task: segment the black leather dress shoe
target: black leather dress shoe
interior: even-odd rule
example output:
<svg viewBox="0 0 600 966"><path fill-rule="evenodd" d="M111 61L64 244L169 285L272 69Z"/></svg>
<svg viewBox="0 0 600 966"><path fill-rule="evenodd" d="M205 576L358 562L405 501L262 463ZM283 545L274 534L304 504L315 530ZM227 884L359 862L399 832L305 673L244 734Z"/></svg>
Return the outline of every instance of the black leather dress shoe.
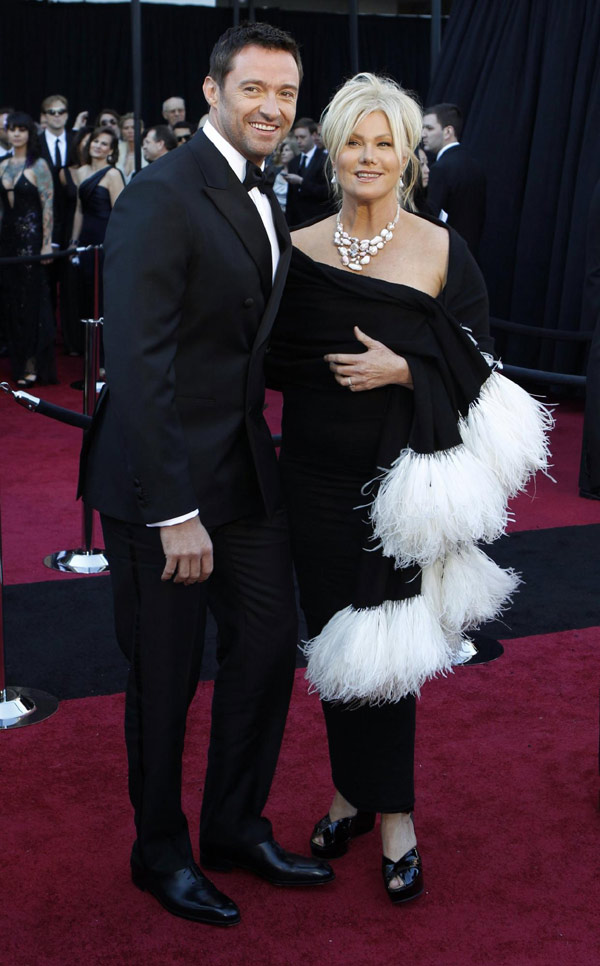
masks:
<svg viewBox="0 0 600 966"><path fill-rule="evenodd" d="M149 891L166 910L176 916L208 924L227 926L240 922L240 913L235 903L217 889L202 873L196 865L192 865L171 873L160 873L145 871L132 864L132 879L135 885L143 891Z"/></svg>
<svg viewBox="0 0 600 966"><path fill-rule="evenodd" d="M220 871L231 871L235 866L254 873L279 886L302 886L319 885L331 881L335 878L334 872L327 863L288 852L272 839L252 846L238 849L216 848L201 849L201 864L208 868Z"/></svg>

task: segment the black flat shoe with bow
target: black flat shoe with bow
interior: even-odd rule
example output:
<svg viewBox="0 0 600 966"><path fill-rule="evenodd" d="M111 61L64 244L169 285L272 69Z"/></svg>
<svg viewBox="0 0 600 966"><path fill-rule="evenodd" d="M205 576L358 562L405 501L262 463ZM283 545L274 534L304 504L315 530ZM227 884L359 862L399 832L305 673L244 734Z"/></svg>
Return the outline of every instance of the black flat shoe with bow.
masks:
<svg viewBox="0 0 600 966"><path fill-rule="evenodd" d="M421 895L424 889L421 859L416 847L407 852L396 863L384 856L382 860L382 871L385 888L391 901L397 903L408 901ZM395 878L399 878L403 884L397 888L390 888L390 883Z"/></svg>
<svg viewBox="0 0 600 966"><path fill-rule="evenodd" d="M376 813L368 811L359 811L353 816L343 818L332 822L328 813L315 826L312 833L310 844L311 851L315 857L327 859L340 857L346 853L351 839L371 831L375 824ZM323 845L319 844L314 841L315 836L323 836Z"/></svg>

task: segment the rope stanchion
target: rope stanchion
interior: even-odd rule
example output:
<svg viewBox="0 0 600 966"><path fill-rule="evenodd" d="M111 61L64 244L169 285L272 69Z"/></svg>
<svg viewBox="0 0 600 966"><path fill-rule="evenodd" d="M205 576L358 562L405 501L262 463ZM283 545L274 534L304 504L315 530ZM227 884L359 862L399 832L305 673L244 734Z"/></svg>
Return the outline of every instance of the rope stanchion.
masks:
<svg viewBox="0 0 600 966"><path fill-rule="evenodd" d="M94 509L82 500L82 541L79 548L55 552L44 557L44 565L51 569L66 573L85 574L96 574L108 571L109 565L103 549L94 548ZM83 409L83 419L90 421L95 407L100 355L100 332L103 319L83 319L86 330L84 380Z"/></svg>
<svg viewBox="0 0 600 966"><path fill-rule="evenodd" d="M87 250L87 248L80 248L73 247L63 250L59 250L50 254L29 255L15 256L6 256L0 257L0 267L4 266L20 264L31 264L41 262L45 263L74 255L78 252Z"/></svg>
<svg viewBox="0 0 600 966"><path fill-rule="evenodd" d="M1 511L0 513L0 730L14 729L37 723L52 715L58 708L58 699L46 692L19 686L6 687L4 651L3 600L3 574L1 528Z"/></svg>

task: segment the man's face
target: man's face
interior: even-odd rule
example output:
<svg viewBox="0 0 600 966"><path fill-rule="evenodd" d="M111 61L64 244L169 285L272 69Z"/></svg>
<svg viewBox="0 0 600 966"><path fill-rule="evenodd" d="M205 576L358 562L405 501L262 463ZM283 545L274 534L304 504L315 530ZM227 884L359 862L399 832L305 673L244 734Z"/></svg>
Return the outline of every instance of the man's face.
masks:
<svg viewBox="0 0 600 966"><path fill-rule="evenodd" d="M52 134L62 134L68 118L68 112L63 102L59 100L54 100L44 113L44 118L46 123L46 127Z"/></svg>
<svg viewBox="0 0 600 966"><path fill-rule="evenodd" d="M173 125L179 121L185 120L186 109L184 100L181 98L174 97L169 99L164 103L163 116L169 125Z"/></svg>
<svg viewBox="0 0 600 966"><path fill-rule="evenodd" d="M191 128L178 127L174 132L176 139L178 143L178 147L181 146L191 139L192 135L192 131Z"/></svg>
<svg viewBox="0 0 600 966"><path fill-rule="evenodd" d="M164 148L164 141L156 141L155 130L150 130L142 141L142 152L147 162L152 162L165 153Z"/></svg>
<svg viewBox="0 0 600 966"><path fill-rule="evenodd" d="M436 114L426 114L423 121L422 138L423 144L426 150L432 153L436 153L440 151L446 142L444 136L444 130L441 125Z"/></svg>
<svg viewBox="0 0 600 966"><path fill-rule="evenodd" d="M119 124L117 119L114 115L107 113L101 115L99 122L99 127L107 127L114 131L118 138L120 134Z"/></svg>
<svg viewBox="0 0 600 966"><path fill-rule="evenodd" d="M249 45L238 52L233 61L231 71L227 74L222 89L209 75L204 82L204 94L210 106L210 121L223 136L247 159L259 164L272 152L289 131L294 120L299 83L299 73L294 57L286 51L266 49L255 45Z"/></svg>
<svg viewBox="0 0 600 966"><path fill-rule="evenodd" d="M306 154L310 152L314 146L315 142L314 137L306 127L298 127L294 129L294 136L297 142L301 152Z"/></svg>

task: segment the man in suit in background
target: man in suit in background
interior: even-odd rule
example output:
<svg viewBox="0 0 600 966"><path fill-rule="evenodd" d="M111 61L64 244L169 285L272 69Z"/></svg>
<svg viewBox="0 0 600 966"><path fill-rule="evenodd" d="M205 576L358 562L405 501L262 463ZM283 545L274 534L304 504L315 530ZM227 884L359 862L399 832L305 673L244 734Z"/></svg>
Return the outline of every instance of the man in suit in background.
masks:
<svg viewBox="0 0 600 966"><path fill-rule="evenodd" d="M310 118L301 118L294 125L293 133L301 152L288 164L288 173L283 175L288 184L286 208L286 219L290 227L295 227L320 215L324 217L332 212L332 199L325 169L327 153L324 149L317 146L318 125Z"/></svg>
<svg viewBox="0 0 600 966"><path fill-rule="evenodd" d="M47 163L52 174L54 191L53 200L53 243L61 247L65 247L68 240L65 236L66 229L64 209L65 205L64 188L59 179L60 169L68 164L68 153L74 136L72 132L66 129L68 118L68 100L62 95L50 95L43 100L41 107L41 114L45 122L45 129L40 135L41 155Z"/></svg>
<svg viewBox="0 0 600 966"><path fill-rule="evenodd" d="M59 174L61 168L67 166L69 150L74 137L74 133L66 128L68 120L68 100L61 94L45 97L41 106L41 116L46 126L40 135L41 156L49 166L53 181L53 226L52 243L54 248L65 249L68 245L70 227L67 223L67 201L65 187L60 181ZM66 258L54 260L48 267L48 276L52 302L55 312L60 292L61 305L66 306L68 299L67 290L70 274ZM64 324L62 333L67 337Z"/></svg>
<svg viewBox="0 0 600 966"><path fill-rule="evenodd" d="M466 240L473 255L477 257L485 219L486 199L486 181L484 171L478 162L468 154L460 142L463 124L462 113L456 104L442 103L426 108L424 116L422 139L425 150L435 157L435 163L430 167L427 194L428 204L435 215L455 229Z"/></svg>
<svg viewBox="0 0 600 966"><path fill-rule="evenodd" d="M223 871L239 866L280 885L312 885L331 880L334 872L324 863L288 853L274 841L270 822L262 815L277 760L293 682L297 633L290 549L271 436L264 419L264 355L292 252L285 220L260 168L292 125L300 77L301 60L291 36L259 22L227 30L213 50L203 92L210 107L209 122L189 143L145 168L118 198L105 239L105 346L108 380L82 453L82 488L87 501L101 512L113 586L118 642L132 665L125 703L130 792L138 835L131 855L132 879L175 915L224 926L240 921L237 906L213 886L196 865L181 799L181 764L187 711L198 684L207 603L215 617L220 635L201 823L201 864Z"/></svg>

